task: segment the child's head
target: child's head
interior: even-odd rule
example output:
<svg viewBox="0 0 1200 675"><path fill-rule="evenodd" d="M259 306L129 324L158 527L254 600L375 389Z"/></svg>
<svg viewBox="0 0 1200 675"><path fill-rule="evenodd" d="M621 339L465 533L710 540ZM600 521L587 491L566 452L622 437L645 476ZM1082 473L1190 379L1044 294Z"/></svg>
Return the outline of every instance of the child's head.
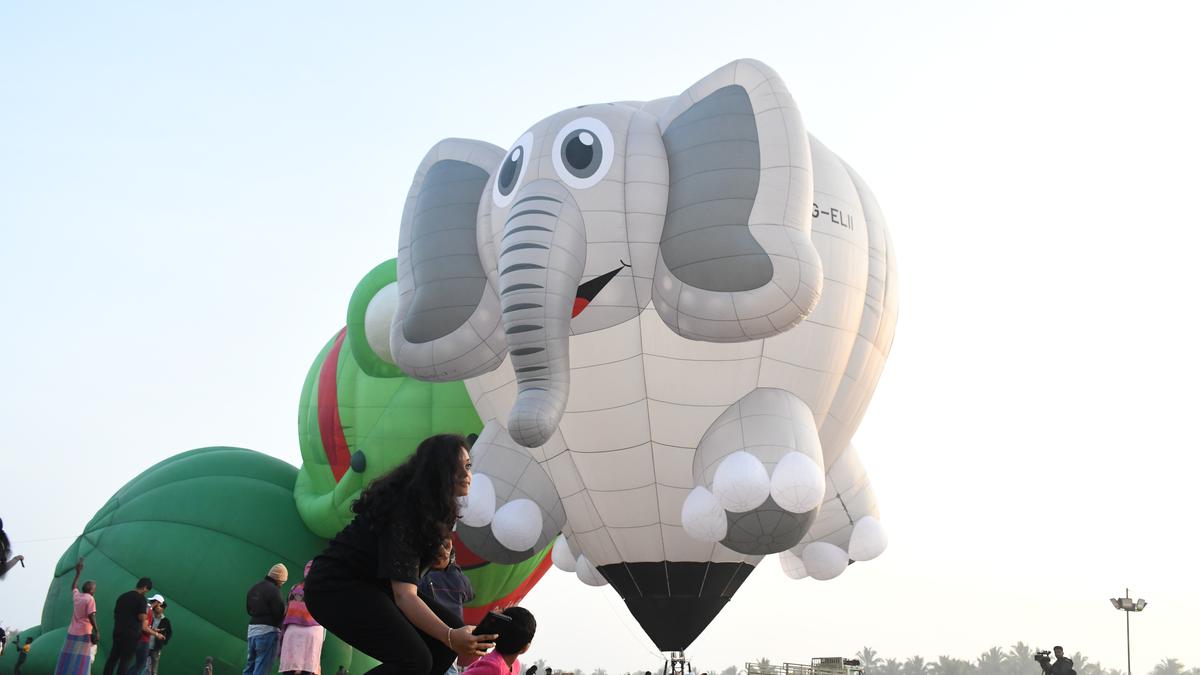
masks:
<svg viewBox="0 0 1200 675"><path fill-rule="evenodd" d="M523 654L529 648L536 631L536 622L532 614L527 610L518 606L513 606L501 612L512 619L511 623L505 625L496 641L495 647L496 651L503 655Z"/></svg>

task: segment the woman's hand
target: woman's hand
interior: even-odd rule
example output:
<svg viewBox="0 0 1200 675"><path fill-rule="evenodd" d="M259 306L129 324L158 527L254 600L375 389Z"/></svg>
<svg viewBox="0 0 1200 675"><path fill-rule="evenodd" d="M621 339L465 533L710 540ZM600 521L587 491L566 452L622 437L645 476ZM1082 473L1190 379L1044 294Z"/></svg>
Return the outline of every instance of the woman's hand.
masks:
<svg viewBox="0 0 1200 675"><path fill-rule="evenodd" d="M475 627L469 625L449 631L448 639L450 648L459 655L465 657L485 655L494 645L495 640L498 636L494 634L478 636L471 634Z"/></svg>

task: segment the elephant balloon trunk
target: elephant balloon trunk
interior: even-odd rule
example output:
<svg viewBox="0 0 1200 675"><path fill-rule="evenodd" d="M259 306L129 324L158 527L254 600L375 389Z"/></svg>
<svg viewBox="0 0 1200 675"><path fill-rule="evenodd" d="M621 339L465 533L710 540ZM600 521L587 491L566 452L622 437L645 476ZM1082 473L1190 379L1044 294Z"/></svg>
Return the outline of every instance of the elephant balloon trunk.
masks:
<svg viewBox="0 0 1200 675"><path fill-rule="evenodd" d="M539 447L549 440L564 413L569 393L569 346L570 324L578 286L586 260L586 237L582 214L568 191L557 182L543 179L531 182L520 191L511 206L497 247L500 252L498 273L502 320L512 365L517 378L518 396L509 417L508 430L513 440L527 447Z"/></svg>

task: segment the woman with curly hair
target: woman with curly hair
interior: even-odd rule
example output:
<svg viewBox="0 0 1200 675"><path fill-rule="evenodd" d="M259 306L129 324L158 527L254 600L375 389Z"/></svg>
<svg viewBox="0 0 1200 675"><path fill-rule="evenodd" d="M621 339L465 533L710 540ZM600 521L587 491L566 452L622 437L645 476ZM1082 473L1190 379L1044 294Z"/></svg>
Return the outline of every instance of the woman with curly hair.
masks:
<svg viewBox="0 0 1200 675"><path fill-rule="evenodd" d="M472 657L483 655L495 640L496 635L472 636L473 626L467 626L437 602L416 593L420 577L438 555L445 538L449 537L458 517L458 498L467 495L471 481L471 462L465 438L447 434L426 438L408 461L373 482L353 505L355 519L331 540L329 547L315 558L305 581L305 599L308 610L317 622L356 649L382 662L369 675L442 675L457 655Z"/></svg>

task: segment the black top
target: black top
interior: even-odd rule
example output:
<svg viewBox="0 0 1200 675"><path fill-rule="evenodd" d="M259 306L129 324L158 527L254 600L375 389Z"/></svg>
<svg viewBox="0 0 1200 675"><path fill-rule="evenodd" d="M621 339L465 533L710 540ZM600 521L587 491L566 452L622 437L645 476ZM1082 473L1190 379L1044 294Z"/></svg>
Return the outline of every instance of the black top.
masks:
<svg viewBox="0 0 1200 675"><path fill-rule="evenodd" d="M402 523L394 522L379 532L372 529L364 516L358 514L354 520L335 536L320 557L333 562L340 572L361 580L387 582L394 580L417 585L424 569L431 562L432 556L421 556L410 543L409 533Z"/></svg>
<svg viewBox="0 0 1200 675"><path fill-rule="evenodd" d="M273 580L268 577L260 581L250 588L246 597L246 610L250 617L249 624L254 625L264 625L280 627L285 614L286 608L281 597L281 587Z"/></svg>
<svg viewBox="0 0 1200 675"><path fill-rule="evenodd" d="M119 596L115 604L113 630L114 634L129 636L140 636L143 622L137 616L148 613L147 603L143 594L131 589Z"/></svg>
<svg viewBox="0 0 1200 675"><path fill-rule="evenodd" d="M165 636L161 639L155 639L153 646L151 647L151 651L161 651L164 646L169 642L173 632L169 619L164 615L160 620L157 630Z"/></svg>

